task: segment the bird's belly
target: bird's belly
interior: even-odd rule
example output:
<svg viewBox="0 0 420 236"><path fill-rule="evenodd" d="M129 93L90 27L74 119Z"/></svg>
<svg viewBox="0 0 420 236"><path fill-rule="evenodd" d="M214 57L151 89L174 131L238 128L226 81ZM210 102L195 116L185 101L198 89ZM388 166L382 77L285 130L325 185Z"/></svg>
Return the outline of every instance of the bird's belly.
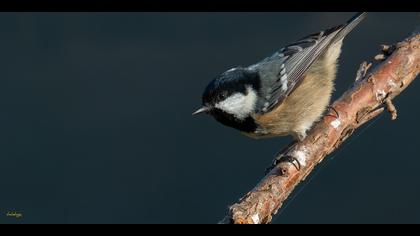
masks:
<svg viewBox="0 0 420 236"><path fill-rule="evenodd" d="M241 132L245 135L251 138L257 139L270 138L281 136L284 136L291 135L291 133L280 133L275 131L277 130L263 130L262 129L252 132Z"/></svg>
<svg viewBox="0 0 420 236"><path fill-rule="evenodd" d="M259 130L252 136L263 137L267 137L293 135L295 137L301 137L322 115L329 103L333 88L333 84L331 80L323 80L319 78L315 78L311 75L307 75L302 84L281 104L268 113L254 115L254 119L259 127ZM317 85L318 89L314 89Z"/></svg>

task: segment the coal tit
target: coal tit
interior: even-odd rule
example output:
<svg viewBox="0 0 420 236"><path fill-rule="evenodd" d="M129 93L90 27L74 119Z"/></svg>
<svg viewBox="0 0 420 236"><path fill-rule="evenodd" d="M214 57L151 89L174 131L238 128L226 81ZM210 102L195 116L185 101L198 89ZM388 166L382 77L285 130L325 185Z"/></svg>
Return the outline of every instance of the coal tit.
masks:
<svg viewBox="0 0 420 236"><path fill-rule="evenodd" d="M305 37L284 47L279 51L257 63L247 67L237 67L226 71L209 83L202 96L202 107L192 114L207 113L223 124L234 128L253 138L269 137L291 135L296 139L301 140L305 137L308 130L322 115L329 105L337 70L337 61L341 52L343 38L360 23L367 13L358 13L346 23Z"/></svg>

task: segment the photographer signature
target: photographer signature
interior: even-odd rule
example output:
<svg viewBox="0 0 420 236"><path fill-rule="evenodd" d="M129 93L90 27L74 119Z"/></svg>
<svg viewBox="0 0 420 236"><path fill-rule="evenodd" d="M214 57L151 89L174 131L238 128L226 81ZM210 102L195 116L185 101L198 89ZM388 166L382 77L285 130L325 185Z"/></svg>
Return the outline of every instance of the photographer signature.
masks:
<svg viewBox="0 0 420 236"><path fill-rule="evenodd" d="M23 214L16 211L10 211L6 213L7 218L8 217L12 217L18 219L23 218Z"/></svg>

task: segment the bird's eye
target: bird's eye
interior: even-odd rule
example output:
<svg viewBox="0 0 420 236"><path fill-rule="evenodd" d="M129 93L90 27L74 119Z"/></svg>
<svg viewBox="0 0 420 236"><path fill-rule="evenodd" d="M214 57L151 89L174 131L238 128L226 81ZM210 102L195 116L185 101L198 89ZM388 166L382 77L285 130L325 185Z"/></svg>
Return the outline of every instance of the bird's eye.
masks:
<svg viewBox="0 0 420 236"><path fill-rule="evenodd" d="M222 92L219 94L219 98L222 100L227 98L227 92Z"/></svg>

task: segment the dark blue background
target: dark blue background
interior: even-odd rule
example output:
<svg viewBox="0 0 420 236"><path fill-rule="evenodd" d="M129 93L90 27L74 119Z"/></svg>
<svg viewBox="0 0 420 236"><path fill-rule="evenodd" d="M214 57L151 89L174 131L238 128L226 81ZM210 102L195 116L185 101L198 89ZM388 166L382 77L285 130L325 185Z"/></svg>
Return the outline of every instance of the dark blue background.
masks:
<svg viewBox="0 0 420 236"><path fill-rule="evenodd" d="M292 41L311 33L345 22L354 13L0 13L0 223L215 223L224 217L228 205L234 202L257 183L276 152L290 142L290 137L265 140L253 140L204 116L194 119L190 114L200 106L202 90L214 76L233 66L252 64ZM419 146L419 84L416 80L395 102L399 112L398 121L391 121L388 114L383 115L367 129L359 130L334 157L327 160L298 189L279 216L275 218L274 223L420 223ZM418 13L372 13L345 41L337 82L336 98L352 84L359 64L364 60L372 60L382 43L394 43L408 36L418 24L420 17ZM7 211L18 211L25 216L19 220L6 217Z"/></svg>

